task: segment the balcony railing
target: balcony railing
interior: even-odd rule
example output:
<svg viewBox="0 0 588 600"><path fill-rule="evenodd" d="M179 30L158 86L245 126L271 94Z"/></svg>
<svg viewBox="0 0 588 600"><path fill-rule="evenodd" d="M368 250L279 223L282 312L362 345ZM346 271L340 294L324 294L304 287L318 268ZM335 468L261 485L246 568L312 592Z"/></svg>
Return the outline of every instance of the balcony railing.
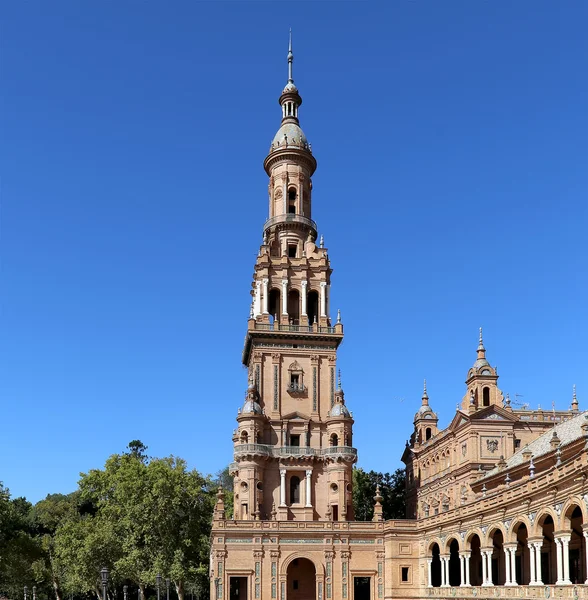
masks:
<svg viewBox="0 0 588 600"><path fill-rule="evenodd" d="M272 323L260 323L256 322L254 329L264 331L288 332L321 333L336 333L335 327L333 326L300 325Z"/></svg>
<svg viewBox="0 0 588 600"><path fill-rule="evenodd" d="M296 224L305 225L311 228L316 232L317 228L316 223L311 219L302 215L297 214L285 213L286 214L277 215L268 219L265 223L263 227L264 231L273 226L282 223L292 223Z"/></svg>
<svg viewBox="0 0 588 600"><path fill-rule="evenodd" d="M287 387L288 392L293 393L302 393L306 391L306 390L305 386L301 383L289 383Z"/></svg>
<svg viewBox="0 0 588 600"><path fill-rule="evenodd" d="M323 457L330 456L330 457L342 455L357 457L357 449L352 447L344 446L334 446L323 448L314 448L306 446L275 446L259 444L239 444L234 447L234 454L236 459L240 455L255 454L278 458L292 456L312 456Z"/></svg>

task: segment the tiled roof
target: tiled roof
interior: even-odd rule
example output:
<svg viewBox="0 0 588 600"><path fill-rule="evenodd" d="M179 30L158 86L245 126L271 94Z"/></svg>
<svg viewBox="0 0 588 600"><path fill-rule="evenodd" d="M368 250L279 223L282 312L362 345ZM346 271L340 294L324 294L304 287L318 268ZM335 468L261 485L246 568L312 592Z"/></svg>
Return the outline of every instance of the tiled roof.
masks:
<svg viewBox="0 0 588 600"><path fill-rule="evenodd" d="M561 447L565 446L582 437L583 433L581 427L588 419L588 411L584 411L568 420L558 424L524 447L511 456L506 462L506 467L499 470L504 472L526 462L522 452L530 452L534 460L552 450L550 443L554 430L561 442ZM487 473L485 477L489 477L499 472L498 466Z"/></svg>

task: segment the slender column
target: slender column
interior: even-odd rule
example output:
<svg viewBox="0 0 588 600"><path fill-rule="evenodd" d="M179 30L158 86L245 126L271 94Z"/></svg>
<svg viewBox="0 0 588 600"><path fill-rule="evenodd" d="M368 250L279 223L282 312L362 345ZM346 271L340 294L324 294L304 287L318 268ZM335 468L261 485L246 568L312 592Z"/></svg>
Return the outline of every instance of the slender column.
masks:
<svg viewBox="0 0 588 600"><path fill-rule="evenodd" d="M557 572L557 576L556 585L560 585L563 584L562 546L560 539L554 537L554 541L556 545Z"/></svg>
<svg viewBox="0 0 588 600"><path fill-rule="evenodd" d="M563 575L563 583L567 585L572 585L569 576L569 544L571 537L570 535L560 537L562 543L562 547Z"/></svg>
<svg viewBox="0 0 588 600"><path fill-rule="evenodd" d="M445 560L446 560L444 556L440 556L441 562L441 587L447 587L447 573L445 570Z"/></svg>
<svg viewBox="0 0 588 600"><path fill-rule="evenodd" d="M320 282L320 309L321 317L326 317L326 291L327 283L325 282Z"/></svg>
<svg viewBox="0 0 588 600"><path fill-rule="evenodd" d="M445 560L446 577L445 578L446 582L446 586L449 587L450 585L449 567L450 565L450 558L448 555Z"/></svg>
<svg viewBox="0 0 588 600"><path fill-rule="evenodd" d="M536 563L535 576L535 581L536 585L543 585L542 576L541 556L541 552L542 542L534 542L535 550L535 559Z"/></svg>
<svg viewBox="0 0 588 600"><path fill-rule="evenodd" d="M482 586L487 586L488 584L487 567L486 555L486 551L481 551L482 563Z"/></svg>
<svg viewBox="0 0 588 600"><path fill-rule="evenodd" d="M311 485L312 469L308 469L307 471L306 469L306 507L312 507L311 490Z"/></svg>
<svg viewBox="0 0 588 600"><path fill-rule="evenodd" d="M459 554L460 566L460 587L465 587L465 556L461 553Z"/></svg>
<svg viewBox="0 0 588 600"><path fill-rule="evenodd" d="M288 284L288 280L283 278L282 283L282 314L287 315L288 311L287 310L287 304Z"/></svg>
<svg viewBox="0 0 588 600"><path fill-rule="evenodd" d="M519 585L518 584L516 576L516 547L511 547L510 549L511 567L511 582L513 586Z"/></svg>
<svg viewBox="0 0 588 600"><path fill-rule="evenodd" d="M280 507L286 507L286 469L280 469Z"/></svg>
<svg viewBox="0 0 588 600"><path fill-rule="evenodd" d="M260 314L261 310L261 283L258 279L255 284L254 307L254 317L256 317Z"/></svg>
<svg viewBox="0 0 588 600"><path fill-rule="evenodd" d="M529 560L530 570L530 578L529 585L536 585L535 564L535 548L534 543L528 542L527 546L528 546L530 556Z"/></svg>
<svg viewBox="0 0 588 600"><path fill-rule="evenodd" d="M327 285L326 290L326 305L325 316L329 317L331 313L330 308L330 285Z"/></svg>
<svg viewBox="0 0 588 600"><path fill-rule="evenodd" d="M587 578L585 582L586 585L588 585L588 531L584 531L583 536L584 534L585 542L585 547L586 567L586 574Z"/></svg>
<svg viewBox="0 0 588 600"><path fill-rule="evenodd" d="M510 556L510 547L502 547L505 555L505 586L511 586L511 570L510 565L511 567Z"/></svg>
<svg viewBox="0 0 588 600"><path fill-rule="evenodd" d="M269 281L266 277L262 280L263 288L263 314L268 314L269 289L268 288Z"/></svg>
<svg viewBox="0 0 588 600"><path fill-rule="evenodd" d="M432 560L430 557L428 560L427 558L428 570L428 587L432 587Z"/></svg>
<svg viewBox="0 0 588 600"><path fill-rule="evenodd" d="M302 280L301 283L302 288L301 303L301 315L303 316L307 316L307 280Z"/></svg>
<svg viewBox="0 0 588 600"><path fill-rule="evenodd" d="M488 583L489 587L494 585L492 571L492 552L491 550L486 552L487 560L487 571Z"/></svg>
<svg viewBox="0 0 588 600"><path fill-rule="evenodd" d="M465 574L465 586L469 587L471 586L470 577L470 567L471 551L466 551L468 552L464 552Z"/></svg>

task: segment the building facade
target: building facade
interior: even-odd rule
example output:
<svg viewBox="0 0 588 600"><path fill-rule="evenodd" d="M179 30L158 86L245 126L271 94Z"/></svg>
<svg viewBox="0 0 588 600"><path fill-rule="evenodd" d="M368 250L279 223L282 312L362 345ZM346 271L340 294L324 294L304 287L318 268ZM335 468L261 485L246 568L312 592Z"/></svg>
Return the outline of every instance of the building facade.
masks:
<svg viewBox="0 0 588 600"><path fill-rule="evenodd" d="M328 252L312 218L312 177L318 164L298 120L302 100L292 75L293 57L290 46L288 57L288 81L279 99L283 117L263 165L268 176L268 218L263 227L263 241L255 262L251 308L242 360L249 374L245 399L233 434L234 460L229 469L234 479L234 514L227 519L222 491L218 493L211 538L211 598L222 600L375 600L432 596L488 597L544 594L545 586L562 586L560 595L583 596L588 570L585 479L588 468L588 414L580 413L575 394L569 411L535 411L515 409L498 388L498 371L488 363L481 330L475 362L467 373L465 395L449 427L440 431L425 388L412 435L403 455L407 476L407 519L383 521L380 493L375 495L373 522L354 522L352 495L352 470L358 454L353 444L353 421L337 372L337 352L344 333L340 313L333 317L330 304L331 268Z"/></svg>

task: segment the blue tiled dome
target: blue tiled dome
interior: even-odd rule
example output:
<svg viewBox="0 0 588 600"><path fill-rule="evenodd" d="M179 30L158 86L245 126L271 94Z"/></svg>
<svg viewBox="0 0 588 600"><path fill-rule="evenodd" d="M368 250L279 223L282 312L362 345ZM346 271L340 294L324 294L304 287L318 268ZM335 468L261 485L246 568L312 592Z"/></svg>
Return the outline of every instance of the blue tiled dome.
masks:
<svg viewBox="0 0 588 600"><path fill-rule="evenodd" d="M332 408L330 412L330 416L333 417L337 416L350 417L350 413L345 404L340 403L336 403Z"/></svg>
<svg viewBox="0 0 588 600"><path fill-rule="evenodd" d="M306 147L308 144L307 138L301 128L295 123L285 123L280 128L272 140L272 147L283 146L286 142L285 136L287 136L287 140L288 144Z"/></svg>

